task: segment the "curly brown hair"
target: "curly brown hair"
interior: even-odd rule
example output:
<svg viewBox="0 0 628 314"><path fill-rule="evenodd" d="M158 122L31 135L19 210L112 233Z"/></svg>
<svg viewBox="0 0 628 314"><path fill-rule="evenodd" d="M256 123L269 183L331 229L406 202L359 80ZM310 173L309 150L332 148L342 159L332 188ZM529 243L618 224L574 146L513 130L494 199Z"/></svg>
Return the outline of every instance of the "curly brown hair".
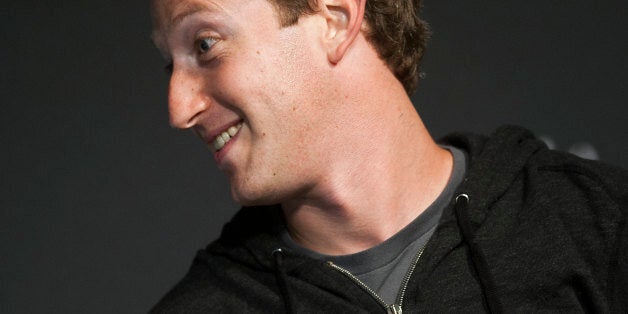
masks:
<svg viewBox="0 0 628 314"><path fill-rule="evenodd" d="M420 69L420 63L424 53L427 41L431 34L427 23L419 17L421 6L421 0L366 0L365 18L368 28L366 37L397 78L403 85L408 94L413 93L418 84ZM315 13L317 6L317 0L269 0L275 7L282 26L288 26L297 23L300 16Z"/></svg>

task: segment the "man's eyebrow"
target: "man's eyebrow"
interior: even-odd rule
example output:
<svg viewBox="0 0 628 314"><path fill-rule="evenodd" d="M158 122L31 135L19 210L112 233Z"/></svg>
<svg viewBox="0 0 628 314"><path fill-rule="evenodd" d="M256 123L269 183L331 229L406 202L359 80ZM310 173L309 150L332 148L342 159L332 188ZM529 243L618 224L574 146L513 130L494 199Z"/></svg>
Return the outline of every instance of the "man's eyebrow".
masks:
<svg viewBox="0 0 628 314"><path fill-rule="evenodd" d="M196 13L204 11L210 11L210 8L208 6L198 3L193 3L187 6L186 6L185 10L173 17L169 22L168 27L170 28L174 27L187 17Z"/></svg>
<svg viewBox="0 0 628 314"><path fill-rule="evenodd" d="M163 36L168 33L179 24L186 18L191 15L201 12L215 12L210 5L195 2L185 6L183 10L168 21L168 24L161 26L164 27L160 30L153 30L150 39L154 46L158 48L161 51L160 40L163 40Z"/></svg>

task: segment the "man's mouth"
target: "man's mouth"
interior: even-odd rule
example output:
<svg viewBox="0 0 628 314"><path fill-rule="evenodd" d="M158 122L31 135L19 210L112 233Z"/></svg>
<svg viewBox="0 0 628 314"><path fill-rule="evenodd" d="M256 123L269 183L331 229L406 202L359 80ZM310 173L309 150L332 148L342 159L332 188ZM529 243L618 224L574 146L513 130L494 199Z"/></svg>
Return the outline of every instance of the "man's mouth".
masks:
<svg viewBox="0 0 628 314"><path fill-rule="evenodd" d="M220 150L238 133L242 126L242 122L230 127L225 131L224 131L215 138L213 142L213 147L215 152L219 151Z"/></svg>

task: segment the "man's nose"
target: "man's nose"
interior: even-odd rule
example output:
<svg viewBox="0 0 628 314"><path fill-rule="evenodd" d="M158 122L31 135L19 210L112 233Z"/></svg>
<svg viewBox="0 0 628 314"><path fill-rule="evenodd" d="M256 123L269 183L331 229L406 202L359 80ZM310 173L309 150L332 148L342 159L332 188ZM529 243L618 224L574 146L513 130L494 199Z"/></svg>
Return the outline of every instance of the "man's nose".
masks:
<svg viewBox="0 0 628 314"><path fill-rule="evenodd" d="M195 125L200 114L208 108L208 98L204 93L202 78L196 75L191 75L184 70L174 70L170 78L168 98L170 125L175 128L182 129L187 129Z"/></svg>

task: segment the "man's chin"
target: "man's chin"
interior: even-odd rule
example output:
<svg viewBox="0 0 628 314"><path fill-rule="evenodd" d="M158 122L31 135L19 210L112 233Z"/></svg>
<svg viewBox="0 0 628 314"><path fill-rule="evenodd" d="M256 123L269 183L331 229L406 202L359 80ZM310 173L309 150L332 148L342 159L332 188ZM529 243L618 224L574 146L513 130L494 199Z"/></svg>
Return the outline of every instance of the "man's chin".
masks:
<svg viewBox="0 0 628 314"><path fill-rule="evenodd" d="M234 201L240 205L248 207L253 206L258 206L273 205L279 203L278 199L271 193L264 193L258 190L249 190L241 188L235 188L232 184L231 189L231 194Z"/></svg>

